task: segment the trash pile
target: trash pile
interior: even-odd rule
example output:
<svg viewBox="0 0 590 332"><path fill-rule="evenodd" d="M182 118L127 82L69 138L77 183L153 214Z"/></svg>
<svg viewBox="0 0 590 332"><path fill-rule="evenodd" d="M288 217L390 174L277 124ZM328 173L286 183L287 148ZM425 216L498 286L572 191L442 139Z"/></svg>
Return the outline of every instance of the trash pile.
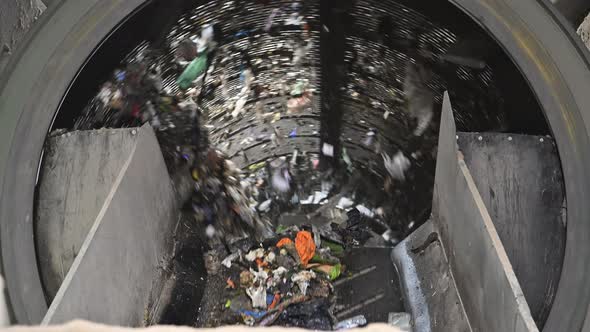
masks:
<svg viewBox="0 0 590 332"><path fill-rule="evenodd" d="M201 312L206 313L200 325L207 327L240 323L252 326L265 326L278 325L323 330L350 328L366 324L364 317L356 317L338 323L332 313L335 303L335 298L333 282L345 274L346 268L339 259L345 254L345 248L342 244L325 239L309 226L280 227L277 231L277 236L245 250L237 249L220 261L208 264L209 277L220 281L213 283L219 286L223 280L223 289L210 289L204 299L204 306L212 306ZM205 256L219 256L219 251L209 252ZM208 294L216 294L215 298L206 299Z"/></svg>
<svg viewBox="0 0 590 332"><path fill-rule="evenodd" d="M359 188L364 176L347 179L346 174L318 172L318 155L295 152L289 157L281 157L253 164L241 171L220 152L210 149L205 163L192 171L196 189L192 198L192 211L197 225L206 225L205 232L209 250L204 253L204 260L208 275L207 286L201 304L197 327L212 327L238 323L253 326L281 325L323 330L350 328L366 324L365 317L353 317L339 322L333 312L337 297L333 282L346 275L347 269L341 260L351 249L359 247L393 247L400 238L384 221L385 212L383 208L371 208L356 202L363 195Z"/></svg>
<svg viewBox="0 0 590 332"><path fill-rule="evenodd" d="M313 324L314 328L326 330L332 328L332 319L330 315L330 297L333 292L332 281L340 277L343 269L339 259L335 255L342 254L342 247L333 243L334 253L326 243L323 247L316 247L313 234L309 231L303 230L294 227L280 233L282 237L273 245L259 247L243 253L239 250L225 258L221 263L229 275L227 279L227 287L233 296L224 304L228 311L240 316L240 320L248 325L269 326L275 324L289 326L300 326L300 324ZM244 296L248 297L249 301L244 301Z"/></svg>

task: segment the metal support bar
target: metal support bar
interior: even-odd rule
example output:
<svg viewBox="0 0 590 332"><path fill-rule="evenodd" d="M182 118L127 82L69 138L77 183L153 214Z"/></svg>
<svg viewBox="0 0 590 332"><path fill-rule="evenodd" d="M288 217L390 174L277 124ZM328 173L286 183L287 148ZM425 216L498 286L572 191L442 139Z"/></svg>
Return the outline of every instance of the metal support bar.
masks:
<svg viewBox="0 0 590 332"><path fill-rule="evenodd" d="M340 136L342 124L343 113L341 93L346 81L347 74L345 62L346 36L347 25L350 25L352 19L347 11L352 5L352 0L320 0L320 51L321 73L321 148L326 144L333 146L333 156L329 156L322 153L320 161L322 170L332 167L337 167L341 152Z"/></svg>

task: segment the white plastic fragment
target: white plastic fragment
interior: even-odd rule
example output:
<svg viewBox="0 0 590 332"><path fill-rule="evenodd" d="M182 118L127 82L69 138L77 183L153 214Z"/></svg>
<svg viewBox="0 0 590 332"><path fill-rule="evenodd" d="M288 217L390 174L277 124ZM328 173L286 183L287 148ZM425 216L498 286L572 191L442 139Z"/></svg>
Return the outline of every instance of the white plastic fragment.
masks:
<svg viewBox="0 0 590 332"><path fill-rule="evenodd" d="M293 153L292 158L290 162L293 165L295 165L297 160L298 155L298 151L296 148Z"/></svg>
<svg viewBox="0 0 590 332"><path fill-rule="evenodd" d="M237 102L236 103L234 110L231 115L234 118L243 113L244 111L244 107L247 101L248 97L248 95L246 94L239 98Z"/></svg>
<svg viewBox="0 0 590 332"><path fill-rule="evenodd" d="M299 203L305 205L309 204L313 204L312 203L314 200L315 195L314 197L314 195L310 195L307 199L299 201L301 202Z"/></svg>
<svg viewBox="0 0 590 332"><path fill-rule="evenodd" d="M246 255L245 256L246 260L252 262L258 258L260 258L264 257L264 249L262 248L257 248L259 249L252 250Z"/></svg>
<svg viewBox="0 0 590 332"><path fill-rule="evenodd" d="M334 326L334 330L342 330L355 328L363 326L367 324L367 321L364 315L358 315L353 317L352 317L339 322Z"/></svg>
<svg viewBox="0 0 590 332"><path fill-rule="evenodd" d="M257 308L266 309L267 305L266 298L266 291L265 287L261 285L262 286L256 287L252 286L252 287L246 289L247 296L248 295L251 299L253 308Z"/></svg>
<svg viewBox="0 0 590 332"><path fill-rule="evenodd" d="M264 261L269 263L273 263L276 257L276 254L272 251L268 253L264 260Z"/></svg>
<svg viewBox="0 0 590 332"><path fill-rule="evenodd" d="M110 88L105 86L106 87L102 87L97 97L104 105L106 105L110 102L112 95Z"/></svg>
<svg viewBox="0 0 590 332"><path fill-rule="evenodd" d="M360 205L360 204L356 206L356 209L362 214L368 217L373 218L374 216L374 212L369 209L363 205Z"/></svg>
<svg viewBox="0 0 590 332"><path fill-rule="evenodd" d="M405 172L409 168L411 164L409 160L403 153L404 152L399 151L392 159L387 154L383 153L382 156L384 163L385 168L393 179L396 179L401 181L405 180Z"/></svg>
<svg viewBox="0 0 590 332"><path fill-rule="evenodd" d="M282 175L281 172L274 172L271 179L273 188L274 188L281 192L286 192L290 190L290 184L289 179Z"/></svg>
<svg viewBox="0 0 590 332"><path fill-rule="evenodd" d="M208 238L212 238L215 235L216 231L213 225L208 225L205 231L206 235Z"/></svg>
<svg viewBox="0 0 590 332"><path fill-rule="evenodd" d="M411 315L408 313L395 313L391 312L393 313L389 313L388 319L388 323L389 325L397 328L402 332L410 332L412 331L411 322Z"/></svg>
<svg viewBox="0 0 590 332"><path fill-rule="evenodd" d="M273 278L280 278L288 272L288 270L284 267L281 266L276 269L272 271L273 275Z"/></svg>
<svg viewBox="0 0 590 332"><path fill-rule="evenodd" d="M254 270L250 268L250 272L254 275L254 283L265 283L268 277L268 273L259 267L258 270L259 271L254 271Z"/></svg>
<svg viewBox="0 0 590 332"><path fill-rule="evenodd" d="M272 199L269 199L265 201L259 204L261 205L258 206L258 210L262 212L267 212L269 209L272 202Z"/></svg>
<svg viewBox="0 0 590 332"><path fill-rule="evenodd" d="M254 75L251 69L249 68L248 68L243 71L244 85L240 93L241 94L246 95L249 93L251 86L254 81Z"/></svg>
<svg viewBox="0 0 590 332"><path fill-rule="evenodd" d="M336 207L337 208L343 210L344 210L353 206L354 202L354 201L346 197L341 197Z"/></svg>
<svg viewBox="0 0 590 332"><path fill-rule="evenodd" d="M323 200L328 197L328 193L326 192L324 192L316 191L314 194L313 204L318 204Z"/></svg>
<svg viewBox="0 0 590 332"><path fill-rule="evenodd" d="M316 278L316 274L312 271L305 270L293 275L291 278L292 281L297 284L303 295L306 295L306 291L309 285L310 281L311 280Z"/></svg>
<svg viewBox="0 0 590 332"><path fill-rule="evenodd" d="M296 13L292 13L286 20L285 18L285 25L301 25L303 17L298 14L300 13L294 12Z"/></svg>
<svg viewBox="0 0 590 332"><path fill-rule="evenodd" d="M318 248L321 246L321 238L320 233L317 226L312 224L312 232L315 246Z"/></svg>
<svg viewBox="0 0 590 332"><path fill-rule="evenodd" d="M334 146L330 144L326 143L324 143L322 149L323 156L324 155L329 157L333 157L334 155Z"/></svg>
<svg viewBox="0 0 590 332"><path fill-rule="evenodd" d="M384 216L385 212L383 208L384 207L379 207L374 210L375 214L377 214L379 216Z"/></svg>
<svg viewBox="0 0 590 332"><path fill-rule="evenodd" d="M368 147L369 147L373 144L376 134L373 130L369 130L371 131L367 132L366 137L363 141L362 144Z"/></svg>
<svg viewBox="0 0 590 332"><path fill-rule="evenodd" d="M240 143L240 145L248 145L252 143L253 141L254 143L254 138L253 138L249 136L249 137L244 138Z"/></svg>
<svg viewBox="0 0 590 332"><path fill-rule="evenodd" d="M227 256L221 263L221 264L227 268L231 268L232 262L236 259L241 255L241 251L239 249L238 251L234 253Z"/></svg>
<svg viewBox="0 0 590 332"><path fill-rule="evenodd" d="M288 271L287 269L281 266L276 269L272 271L272 277L269 281L267 285L267 286L272 287L274 287L280 283L283 277Z"/></svg>

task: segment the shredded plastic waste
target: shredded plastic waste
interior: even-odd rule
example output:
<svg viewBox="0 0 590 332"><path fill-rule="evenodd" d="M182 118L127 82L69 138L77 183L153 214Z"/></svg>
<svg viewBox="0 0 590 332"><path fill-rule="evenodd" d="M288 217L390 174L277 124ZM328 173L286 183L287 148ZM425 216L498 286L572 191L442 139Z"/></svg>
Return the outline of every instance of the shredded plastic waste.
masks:
<svg viewBox="0 0 590 332"><path fill-rule="evenodd" d="M191 62L179 77L177 81L178 86L182 89L185 90L191 87L194 81L206 70L207 66L207 55L206 56L205 52Z"/></svg>
<svg viewBox="0 0 590 332"><path fill-rule="evenodd" d="M301 262L304 266L312 259L315 253L316 247L311 233L306 231L299 231L297 235L295 242L295 246L299 255Z"/></svg>
<svg viewBox="0 0 590 332"><path fill-rule="evenodd" d="M355 328L363 326L365 326L367 323L366 317L362 315L358 315L345 320L339 322L334 326L334 330L342 330Z"/></svg>
<svg viewBox="0 0 590 332"><path fill-rule="evenodd" d="M405 172L407 171L411 164L409 160L403 153L404 152L399 151L392 159L386 153L382 154L384 165L387 171L392 178L397 180L404 181L405 179Z"/></svg>

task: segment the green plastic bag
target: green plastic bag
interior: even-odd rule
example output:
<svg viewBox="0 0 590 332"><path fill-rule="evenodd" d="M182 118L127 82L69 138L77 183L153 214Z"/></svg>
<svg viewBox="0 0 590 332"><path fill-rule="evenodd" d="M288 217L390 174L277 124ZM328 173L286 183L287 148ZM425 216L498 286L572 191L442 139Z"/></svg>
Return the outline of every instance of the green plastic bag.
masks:
<svg viewBox="0 0 590 332"><path fill-rule="evenodd" d="M337 255L342 254L344 251L344 249L342 245L327 240L323 240L322 242L322 246L328 248L330 248L331 253Z"/></svg>
<svg viewBox="0 0 590 332"><path fill-rule="evenodd" d="M187 90L192 86L192 82L198 77L206 70L207 66L207 53L203 53L193 60L186 68L182 74L178 77L177 83L182 90Z"/></svg>
<svg viewBox="0 0 590 332"><path fill-rule="evenodd" d="M336 264L338 265L333 266L331 270L330 271L329 277L332 281L336 279L340 276L341 272L341 264Z"/></svg>

